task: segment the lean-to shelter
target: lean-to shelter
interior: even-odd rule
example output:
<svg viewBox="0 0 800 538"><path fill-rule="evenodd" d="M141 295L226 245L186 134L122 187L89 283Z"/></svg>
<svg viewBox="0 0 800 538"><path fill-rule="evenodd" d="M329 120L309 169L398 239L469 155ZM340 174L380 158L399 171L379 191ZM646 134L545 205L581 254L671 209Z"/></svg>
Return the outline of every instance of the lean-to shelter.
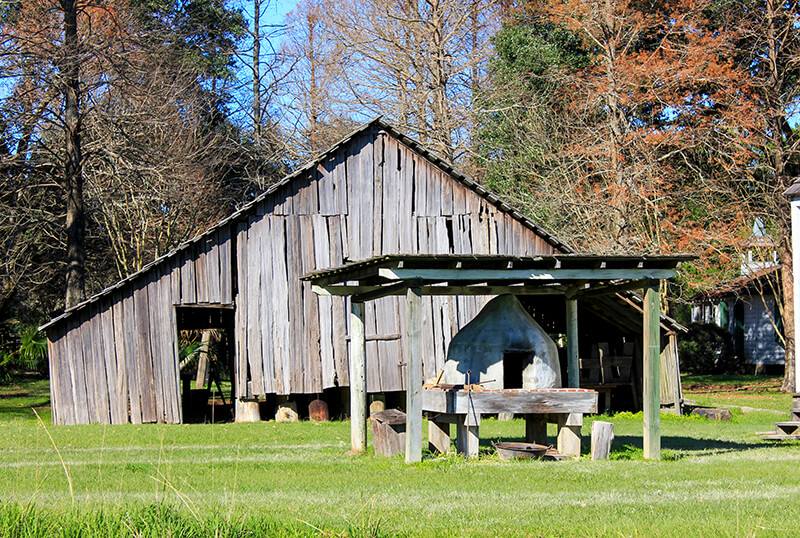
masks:
<svg viewBox="0 0 800 538"><path fill-rule="evenodd" d="M318 394L329 388L348 386L348 298L316 295L299 276L386 254L477 254L528 257L569 254L571 249L516 210L380 119L371 121L219 223L125 279L45 324L49 347L53 417L55 424L150 422L182 422L178 337L180 320L200 320L207 310L230 326L234 396L243 399L267 395ZM405 391L404 357L405 301L391 295L366 303L367 389L370 393ZM422 298L425 377L442 368L450 339L479 312L490 296L431 296ZM629 343L641 338L641 309L632 297L620 295L581 302L579 315L593 321L581 324L594 342L615 339ZM541 321L540 317L558 319L558 306L535 299L526 305L545 329L557 331L558 322ZM674 383L662 391L662 403L680 404ZM672 334L681 327L662 317L662 332ZM593 341L585 340L586 354Z"/></svg>

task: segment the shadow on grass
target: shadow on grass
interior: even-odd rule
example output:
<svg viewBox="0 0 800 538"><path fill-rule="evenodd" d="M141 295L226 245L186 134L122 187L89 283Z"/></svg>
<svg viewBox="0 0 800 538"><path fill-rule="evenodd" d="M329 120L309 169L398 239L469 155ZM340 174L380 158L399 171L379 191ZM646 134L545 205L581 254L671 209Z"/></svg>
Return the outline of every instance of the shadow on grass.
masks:
<svg viewBox="0 0 800 538"><path fill-rule="evenodd" d="M711 453L739 452L761 448L766 446L762 443L746 443L706 438L698 438L682 436L662 436L661 441L662 450L677 452L668 459L680 459L700 452ZM620 459L641 459L643 448L643 438L639 436L620 435L614 437L611 453L612 459L615 455ZM480 441L480 449L482 453L495 451L491 444L492 439L482 439ZM591 438L583 437L581 454L588 454L590 450ZM526 442L523 436L508 437L503 436L503 441L520 442ZM556 439L551 436L548 440L548 444L556 445Z"/></svg>

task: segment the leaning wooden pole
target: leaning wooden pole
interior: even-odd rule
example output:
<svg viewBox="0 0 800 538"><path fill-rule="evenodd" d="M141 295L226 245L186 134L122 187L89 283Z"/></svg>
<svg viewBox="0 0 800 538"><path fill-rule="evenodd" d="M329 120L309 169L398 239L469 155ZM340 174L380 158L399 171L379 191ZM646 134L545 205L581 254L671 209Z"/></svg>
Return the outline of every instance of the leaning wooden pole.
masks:
<svg viewBox="0 0 800 538"><path fill-rule="evenodd" d="M643 337L644 345L643 368L643 411L644 417L643 438L644 458L649 459L661 459L660 410L660 323L659 290L658 281L651 281L644 291L644 306Z"/></svg>
<svg viewBox="0 0 800 538"><path fill-rule="evenodd" d="M578 335L578 317L577 300L573 299L566 299L567 341L567 362L568 382L567 386L571 388L579 388L579 358Z"/></svg>
<svg viewBox="0 0 800 538"><path fill-rule="evenodd" d="M406 463L421 462L422 448L422 386L423 382L422 363L422 321L420 304L421 300L421 289L417 287L412 287L407 290L406 297L407 301L406 310L407 319L406 350L406 442L405 459Z"/></svg>
<svg viewBox="0 0 800 538"><path fill-rule="evenodd" d="M364 303L352 302L350 317L350 342L349 363L350 385L351 449L352 453L362 453L366 450L367 442L366 412L367 406L366 367L365 313Z"/></svg>

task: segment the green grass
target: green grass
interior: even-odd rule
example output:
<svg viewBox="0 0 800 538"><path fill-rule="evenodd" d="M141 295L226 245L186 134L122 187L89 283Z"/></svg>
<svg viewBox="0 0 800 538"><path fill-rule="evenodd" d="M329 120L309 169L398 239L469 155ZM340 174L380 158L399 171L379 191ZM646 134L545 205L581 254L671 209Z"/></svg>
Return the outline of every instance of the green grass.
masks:
<svg viewBox="0 0 800 538"><path fill-rule="evenodd" d="M349 426L348 422L279 424L151 425L52 427L45 413L41 424L25 405L41 406L47 395L46 386L36 382L0 392L0 536L164 536L309 536L551 536L592 535L615 536L782 536L796 534L800 509L797 467L800 462L800 443L769 443L759 440L755 432L771 429L778 416L769 412L743 412L736 407L730 423L709 422L701 418L662 416L663 462L642 460L642 415L626 413L597 418L614 422L616 436L611 461L503 462L490 452L490 439L521 440L525 423L485 420L481 427L484 455L471 462L457 456L427 457L421 464L405 465L400 457L348 456ZM584 451L588 451L591 418L584 427Z"/></svg>
<svg viewBox="0 0 800 538"><path fill-rule="evenodd" d="M791 407L791 395L779 392L783 378L778 376L722 375L720 376L682 376L685 398L704 406L767 409L782 412L787 412Z"/></svg>

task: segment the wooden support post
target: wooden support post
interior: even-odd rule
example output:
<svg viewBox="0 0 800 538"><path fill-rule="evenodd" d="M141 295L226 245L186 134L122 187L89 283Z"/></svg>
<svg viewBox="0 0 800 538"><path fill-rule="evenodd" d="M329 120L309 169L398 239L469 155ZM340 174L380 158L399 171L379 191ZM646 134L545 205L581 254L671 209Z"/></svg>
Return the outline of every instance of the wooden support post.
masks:
<svg viewBox="0 0 800 538"><path fill-rule="evenodd" d="M581 428L583 424L583 417L582 413L570 413L566 414L561 414L557 415L558 426L557 449L561 454L569 455L578 458L580 457L581 443Z"/></svg>
<svg viewBox="0 0 800 538"><path fill-rule="evenodd" d="M406 294L407 303L406 368L406 407L407 421L405 462L410 463L421 461L422 453L422 388L423 380L422 361L423 347L422 334L421 291L420 287L409 287Z"/></svg>
<svg viewBox="0 0 800 538"><path fill-rule="evenodd" d="M594 460L608 458L614 437L614 427L613 423L601 421L594 421L592 425L591 440L591 459Z"/></svg>
<svg viewBox="0 0 800 538"><path fill-rule="evenodd" d="M568 382L567 386L571 388L579 388L579 367L578 324L577 300L573 299L566 299L567 341L567 360Z"/></svg>
<svg viewBox="0 0 800 538"><path fill-rule="evenodd" d="M660 414L660 323L659 290L658 281L653 280L644 290L643 340L644 344L643 356L643 413L644 417L643 436L644 458L649 459L661 459Z"/></svg>
<svg viewBox="0 0 800 538"><path fill-rule="evenodd" d="M470 413L465 416L463 421L458 421L456 425L457 427L457 451L468 458L477 457L479 452L479 424L476 424L475 417Z"/></svg>
<svg viewBox="0 0 800 538"><path fill-rule="evenodd" d="M544 415L527 414L525 417L525 426L526 424L525 439L527 443L535 443L543 445L547 445L547 421Z"/></svg>
<svg viewBox="0 0 800 538"><path fill-rule="evenodd" d="M356 453L362 453L366 450L367 440L366 415L367 403L366 374L365 308L363 303L351 302L349 366L350 384L351 452Z"/></svg>
<svg viewBox="0 0 800 538"><path fill-rule="evenodd" d="M791 200L790 211L792 234L791 232L792 255L793 279L793 308L794 330L794 371L795 375L794 390L795 393L800 393L800 356L800 198L797 194L793 194ZM784 271L787 270L784 265Z"/></svg>
<svg viewBox="0 0 800 538"><path fill-rule="evenodd" d="M440 422L429 418L429 432L428 436L429 442L429 450L432 452L445 453L449 452L451 440L450 435L450 423Z"/></svg>

